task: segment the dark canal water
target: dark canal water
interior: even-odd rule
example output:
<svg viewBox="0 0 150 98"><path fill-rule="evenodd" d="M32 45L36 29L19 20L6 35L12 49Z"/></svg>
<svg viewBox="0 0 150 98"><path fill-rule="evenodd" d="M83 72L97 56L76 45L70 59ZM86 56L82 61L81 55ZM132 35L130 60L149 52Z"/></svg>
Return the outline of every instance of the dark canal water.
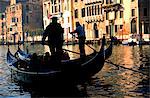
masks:
<svg viewBox="0 0 150 98"><path fill-rule="evenodd" d="M99 98L149 98L150 94L150 46L144 46L141 47L137 46L132 47L130 46L114 46L113 53L111 57L109 58L108 62L110 62L114 64L106 63L102 70L93 77L90 81L91 82L86 83L86 91L85 88L84 90L82 85L78 85L77 88L79 96L79 98L81 93L82 97ZM12 82L11 77L11 73L7 66L5 62L6 58L7 46L0 46L0 98L29 98L33 97L33 98L38 96L43 98L48 97L48 95L40 95L23 90L23 88L16 83ZM31 53L35 52L41 54L49 50L50 49L46 46L39 45L29 46L28 44L29 52ZM74 90L64 88L60 88L67 94L68 92L68 97L72 96L76 97L76 91L71 93L71 96L69 91L73 91ZM77 44L76 46L64 46L64 48L78 52L79 52ZM69 53L71 59L78 58L79 56L80 55ZM17 49L17 46L10 46L11 52L15 53ZM92 51L87 45L86 48L86 54L90 54ZM99 49L98 45L94 45L93 47L97 50ZM117 67L113 65L118 65L123 67ZM25 46L21 46L22 49L25 49ZM49 92L49 97L50 95L51 97L51 92Z"/></svg>

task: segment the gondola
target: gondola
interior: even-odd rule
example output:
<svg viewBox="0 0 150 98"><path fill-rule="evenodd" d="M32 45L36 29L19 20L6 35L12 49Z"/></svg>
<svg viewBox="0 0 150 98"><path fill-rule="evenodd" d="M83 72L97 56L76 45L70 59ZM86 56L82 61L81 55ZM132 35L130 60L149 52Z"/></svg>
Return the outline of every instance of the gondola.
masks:
<svg viewBox="0 0 150 98"><path fill-rule="evenodd" d="M91 54L83 58L80 58L72 60L62 60L60 64L60 65L55 68L43 68L43 65L39 66L41 67L37 69L39 70L30 70L30 60L26 59L23 59L19 58L22 56L23 58L26 57L28 58L27 55L30 56L30 55L23 53L25 52L21 50L17 51L20 56L20 57L17 57L10 52L9 48L8 47L7 58L7 62L12 73L12 78L17 81L19 82L26 83L44 83L46 82L51 83L55 83L59 81L66 81L70 83L73 83L78 84L86 81L101 70L103 68L105 60L110 57L112 53L112 49L113 45L111 40L111 43L107 49L104 49L105 44L104 46L103 42L100 49L98 52L94 52ZM22 68L25 64L26 68Z"/></svg>

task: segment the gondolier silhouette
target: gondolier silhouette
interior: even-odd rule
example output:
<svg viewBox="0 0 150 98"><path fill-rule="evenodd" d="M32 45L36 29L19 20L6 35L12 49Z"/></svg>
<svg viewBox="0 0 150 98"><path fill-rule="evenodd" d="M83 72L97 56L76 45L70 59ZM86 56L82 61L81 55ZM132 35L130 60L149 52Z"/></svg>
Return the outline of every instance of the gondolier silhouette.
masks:
<svg viewBox="0 0 150 98"><path fill-rule="evenodd" d="M47 36L48 36L48 45L50 49L51 55L55 57L57 57L57 61L60 61L62 53L63 38L63 35L64 31L62 27L61 28L61 24L57 23L57 17L53 16L52 18L52 22L48 25L44 31L42 41L42 43L44 43Z"/></svg>
<svg viewBox="0 0 150 98"><path fill-rule="evenodd" d="M86 54L85 53L85 38L86 40L85 31L84 29L79 22L77 22L76 24L76 28L73 32L69 32L72 33L70 34L77 33L78 37L77 38L79 39L79 43L80 55L81 59L83 56L84 58Z"/></svg>

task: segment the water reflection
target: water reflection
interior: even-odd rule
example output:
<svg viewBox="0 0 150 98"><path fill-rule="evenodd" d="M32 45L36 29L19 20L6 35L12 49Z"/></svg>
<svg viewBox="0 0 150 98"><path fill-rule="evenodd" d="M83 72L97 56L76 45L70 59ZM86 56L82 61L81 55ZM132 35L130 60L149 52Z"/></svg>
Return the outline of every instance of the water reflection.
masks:
<svg viewBox="0 0 150 98"><path fill-rule="evenodd" d="M107 85L110 84L112 85L108 88L107 93L109 93L109 97L120 98L124 97L127 98L134 97L138 98L147 97L150 95L150 91L148 88L150 87L149 80L149 70L143 72L148 74L146 75L141 73L135 72L131 70L120 68L119 69L114 66L107 63L106 62L105 66L102 71L97 74L97 78L98 76L100 81L100 85L102 88L103 84ZM150 62L150 52L147 51L147 49L150 49L149 45L148 47L146 46L141 48L137 47L119 46L115 47L114 48L113 55L111 56L110 61L113 61L114 63L127 68L131 68L137 71L141 71L140 68L142 63L143 67L142 65L143 68L146 67L145 61L146 59L146 63ZM104 90L99 90L101 91L93 90L99 95L98 91L99 93L100 91L102 95L104 91L106 94L106 91ZM140 82L144 80L146 82L145 84ZM147 59L144 58L148 55ZM95 87L95 89L99 88L100 87ZM150 66L150 63L146 65ZM148 67L145 69L149 69ZM144 94L145 93L147 94Z"/></svg>
<svg viewBox="0 0 150 98"><path fill-rule="evenodd" d="M86 84L86 89L87 90L83 89L83 85L78 85L76 89L76 87L70 87L65 86L60 89L59 87L55 87L56 91L58 90L62 92L60 95L65 96L73 96L79 97L84 96L106 98L110 97L113 98L130 98L134 97L139 98L145 98L149 96L150 96L150 80L149 76L150 64L150 46L143 46L141 47L137 46L133 47L125 46L115 46L113 50L113 54L109 60L115 64L128 68L130 68L128 69L121 68L121 67L117 68L117 67L108 63L105 63L105 65L103 69L98 73L89 81ZM42 93L41 91L39 92L29 92L20 87L17 83L13 83L11 80L11 76L10 72L7 67L5 62L6 58L6 56L7 46L0 46L0 96L11 97L16 96L14 97L22 96L25 98L42 96L49 96L49 95L51 91L49 88L47 92ZM48 51L49 53L49 47L47 46L37 45L33 45L22 46L21 44L20 48L26 51L27 46L28 46L29 52L30 53L37 52L35 53L42 54ZM67 46L63 46L64 49L72 50L76 52L80 52L79 51L78 45L71 45ZM77 54L69 52L69 56L73 59L77 58L80 56ZM15 53L18 47L19 46L10 46L11 52ZM86 47L86 54L90 54L93 50L87 46ZM91 47L95 47L96 50L100 50L98 45L94 45ZM133 71L135 70L138 71L143 72L141 73ZM133 70L128 70L131 69L135 69Z"/></svg>

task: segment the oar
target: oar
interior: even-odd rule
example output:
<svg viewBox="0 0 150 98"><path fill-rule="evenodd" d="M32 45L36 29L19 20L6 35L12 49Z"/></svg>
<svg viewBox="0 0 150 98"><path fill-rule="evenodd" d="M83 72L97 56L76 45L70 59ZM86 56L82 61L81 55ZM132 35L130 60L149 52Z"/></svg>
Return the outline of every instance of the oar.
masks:
<svg viewBox="0 0 150 98"><path fill-rule="evenodd" d="M124 67L113 63L114 62L108 61L104 61L107 63L114 65L114 66L123 68L129 70L140 73L144 75L148 75L144 73L133 69Z"/></svg>
<svg viewBox="0 0 150 98"><path fill-rule="evenodd" d="M85 44L95 52L97 53L97 51L92 47L87 44Z"/></svg>
<svg viewBox="0 0 150 98"><path fill-rule="evenodd" d="M76 52L66 49L61 49L69 52L71 52L77 54L81 54L77 52Z"/></svg>
<svg viewBox="0 0 150 98"><path fill-rule="evenodd" d="M69 52L71 52L77 54L81 54L77 52L76 52L66 49L61 49ZM43 44L42 43L42 45L43 45Z"/></svg>

